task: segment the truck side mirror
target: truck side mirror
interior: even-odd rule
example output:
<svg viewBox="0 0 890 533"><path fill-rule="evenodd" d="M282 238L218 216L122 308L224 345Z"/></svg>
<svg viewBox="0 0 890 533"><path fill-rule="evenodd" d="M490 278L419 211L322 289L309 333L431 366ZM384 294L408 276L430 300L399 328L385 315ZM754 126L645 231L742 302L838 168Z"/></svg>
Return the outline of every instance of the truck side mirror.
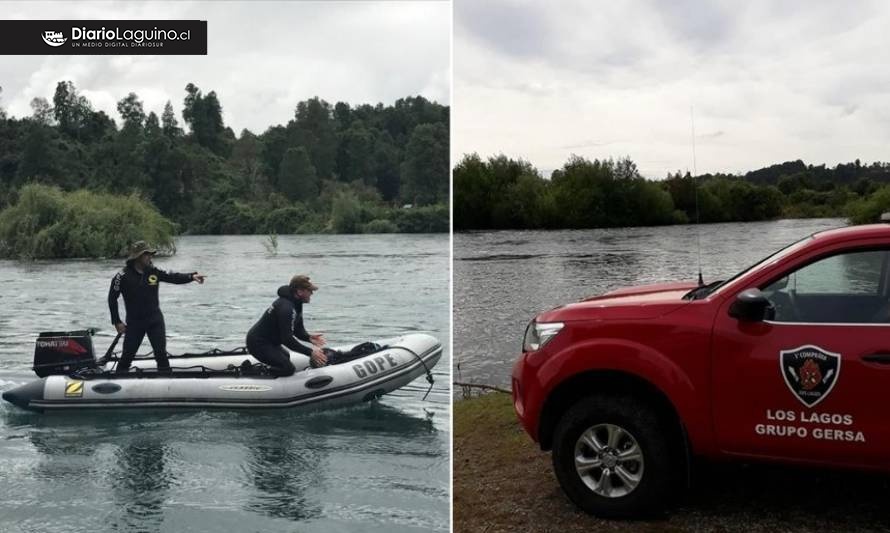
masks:
<svg viewBox="0 0 890 533"><path fill-rule="evenodd" d="M732 317L742 321L759 322L773 317L774 313L774 309L771 303L759 289L755 288L751 288L739 293L729 309L729 315Z"/></svg>

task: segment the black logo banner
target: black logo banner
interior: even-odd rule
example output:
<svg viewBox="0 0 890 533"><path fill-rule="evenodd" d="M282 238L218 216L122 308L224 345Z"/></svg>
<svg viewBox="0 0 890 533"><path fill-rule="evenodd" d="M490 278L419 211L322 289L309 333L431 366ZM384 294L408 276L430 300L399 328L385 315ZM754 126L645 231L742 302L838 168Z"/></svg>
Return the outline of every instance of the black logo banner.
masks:
<svg viewBox="0 0 890 533"><path fill-rule="evenodd" d="M0 55L207 55L207 21L193 20L1 20L0 25Z"/></svg>
<svg viewBox="0 0 890 533"><path fill-rule="evenodd" d="M784 350L780 352L780 360L781 372L788 387L805 406L811 407L825 399L832 390L838 379L841 363L841 356L812 345L808 345L790 350Z"/></svg>

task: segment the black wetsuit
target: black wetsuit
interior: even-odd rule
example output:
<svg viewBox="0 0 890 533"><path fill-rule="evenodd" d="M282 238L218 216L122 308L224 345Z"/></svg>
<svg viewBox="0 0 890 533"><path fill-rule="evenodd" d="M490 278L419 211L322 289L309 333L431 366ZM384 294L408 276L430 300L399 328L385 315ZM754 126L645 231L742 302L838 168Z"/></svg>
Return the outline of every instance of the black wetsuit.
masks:
<svg viewBox="0 0 890 533"><path fill-rule="evenodd" d="M118 306L118 297L123 294L127 319L121 358L117 366L117 372L122 373L128 370L146 334L148 335L159 370L168 370L170 366L167 356L164 318L159 306L158 291L159 282L183 284L193 281L193 273L169 273L150 265L144 272L140 274L129 261L125 268L116 274L112 280L108 296L108 301L113 325L121 322Z"/></svg>
<svg viewBox="0 0 890 533"><path fill-rule="evenodd" d="M303 324L302 313L302 302L294 297L289 286L283 286L278 289L278 297L248 332L246 340L248 350L256 359L270 366L275 374L283 376L292 375L295 370L288 353L281 345L308 356L312 354L311 348L299 342L300 339L309 343L310 337Z"/></svg>

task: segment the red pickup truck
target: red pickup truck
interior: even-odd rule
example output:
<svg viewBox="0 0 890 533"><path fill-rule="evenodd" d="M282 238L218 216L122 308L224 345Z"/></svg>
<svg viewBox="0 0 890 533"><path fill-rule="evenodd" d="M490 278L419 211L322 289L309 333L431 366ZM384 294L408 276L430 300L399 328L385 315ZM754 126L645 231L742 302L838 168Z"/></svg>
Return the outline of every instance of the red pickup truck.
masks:
<svg viewBox="0 0 890 533"><path fill-rule="evenodd" d="M792 464L890 471L890 224L878 224L818 232L779 251L727 280L708 284L670 283L621 289L539 314L526 328L522 353L513 370L513 405L523 427L543 450L551 450L555 474L568 497L586 511L604 517L629 517L661 510L670 491L688 479L692 458L775 461Z"/></svg>

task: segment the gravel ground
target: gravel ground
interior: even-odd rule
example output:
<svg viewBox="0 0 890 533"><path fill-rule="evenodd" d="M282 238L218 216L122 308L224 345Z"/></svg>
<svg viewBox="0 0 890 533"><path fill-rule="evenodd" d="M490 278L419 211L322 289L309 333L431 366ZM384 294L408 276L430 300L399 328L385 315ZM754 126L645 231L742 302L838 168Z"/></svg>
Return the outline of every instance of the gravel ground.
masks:
<svg viewBox="0 0 890 533"><path fill-rule="evenodd" d="M704 531L785 532L890 531L890 477L858 473L797 469L767 465L709 464L698 467L691 490L680 493L663 518L643 521L608 521L589 516L575 508L562 492L552 471L549 453L542 452L519 427L508 394L492 393L478 398L456 402L454 416L454 532L488 533L514 531L554 532L625 531Z"/></svg>

